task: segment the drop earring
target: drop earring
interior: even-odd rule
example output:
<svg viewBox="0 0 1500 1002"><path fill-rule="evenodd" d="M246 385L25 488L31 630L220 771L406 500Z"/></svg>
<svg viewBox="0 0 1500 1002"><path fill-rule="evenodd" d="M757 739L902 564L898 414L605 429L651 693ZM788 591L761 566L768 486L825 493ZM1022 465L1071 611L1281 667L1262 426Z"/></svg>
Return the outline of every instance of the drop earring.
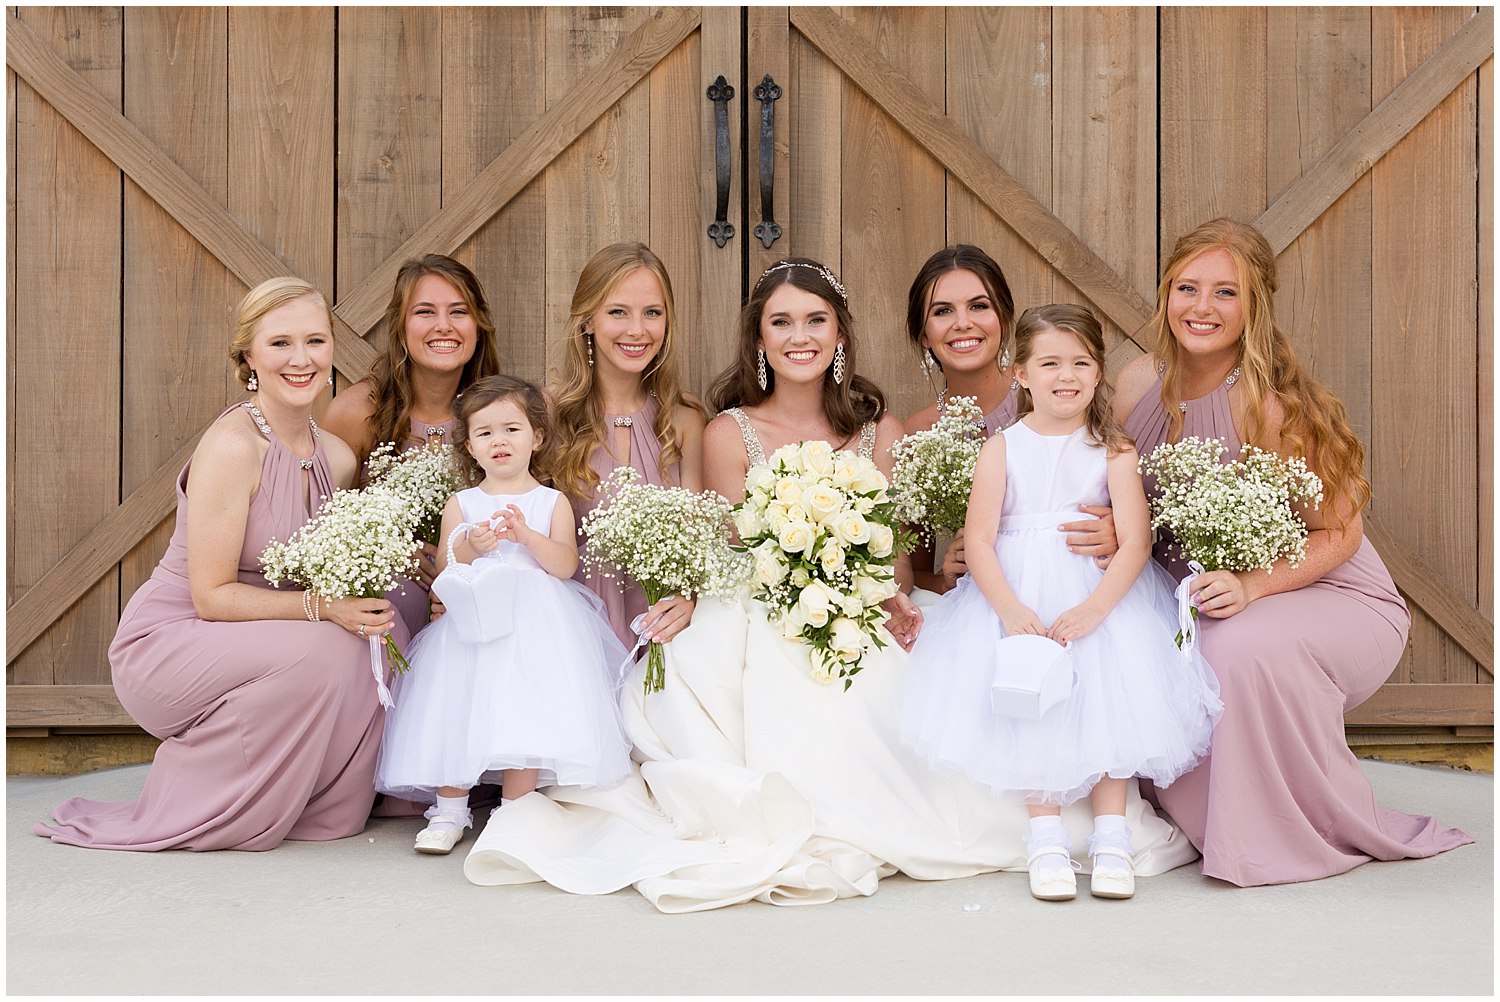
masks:
<svg viewBox="0 0 1500 1002"><path fill-rule="evenodd" d="M593 339L590 334L585 333L587 349L587 363L590 368L594 367L594 350Z"/></svg>
<svg viewBox="0 0 1500 1002"><path fill-rule="evenodd" d="M335 383L334 375L331 372L327 379L327 384L332 387Z"/></svg>
<svg viewBox="0 0 1500 1002"><path fill-rule="evenodd" d="M258 380L256 372L252 370L246 382L246 387L247 391L253 392L258 389Z"/></svg>
<svg viewBox="0 0 1500 1002"><path fill-rule="evenodd" d="M999 358L999 366L1002 371L1008 368L1012 365L1012 355L1008 346Z"/></svg>
<svg viewBox="0 0 1500 1002"><path fill-rule="evenodd" d="M835 384L842 385L845 373L845 348L841 341L836 347L832 368L832 373Z"/></svg>
<svg viewBox="0 0 1500 1002"><path fill-rule="evenodd" d="M924 377L931 379L933 373L938 367L937 361L929 348L924 348L920 364Z"/></svg>
<svg viewBox="0 0 1500 1002"><path fill-rule="evenodd" d="M763 349L758 349L756 367L757 381L760 388L763 392L767 390L768 386L768 379L766 359L765 353Z"/></svg>

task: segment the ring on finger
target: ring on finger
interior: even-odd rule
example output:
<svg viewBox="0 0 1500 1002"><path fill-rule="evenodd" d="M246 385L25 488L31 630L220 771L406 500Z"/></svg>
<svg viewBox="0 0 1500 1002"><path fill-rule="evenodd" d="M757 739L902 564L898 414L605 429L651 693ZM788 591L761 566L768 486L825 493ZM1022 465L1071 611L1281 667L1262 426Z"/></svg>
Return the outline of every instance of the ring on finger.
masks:
<svg viewBox="0 0 1500 1002"><path fill-rule="evenodd" d="M367 638L367 628L365 624L361 624L357 630L357 634L362 638Z"/></svg>

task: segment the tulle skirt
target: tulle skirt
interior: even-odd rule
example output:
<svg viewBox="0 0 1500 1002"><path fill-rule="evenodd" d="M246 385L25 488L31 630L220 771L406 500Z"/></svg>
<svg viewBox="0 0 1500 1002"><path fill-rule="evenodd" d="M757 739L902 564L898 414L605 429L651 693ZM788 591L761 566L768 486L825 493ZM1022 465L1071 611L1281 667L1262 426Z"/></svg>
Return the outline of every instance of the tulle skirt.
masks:
<svg viewBox="0 0 1500 1002"><path fill-rule="evenodd" d="M1131 589L1094 632L1072 643L1077 682L1071 696L1035 721L1003 716L992 711L990 693L999 665L995 646L1007 633L972 577L964 576L951 591L925 610L925 624L913 651L902 713L902 736L939 769L957 771L999 794L1020 795L1035 803L1068 804L1087 794L1101 778L1147 777L1165 787L1208 754L1212 730L1223 709L1216 678L1199 653L1185 658L1175 644L1176 610L1169 577L1149 562ZM1045 624L1087 599L1104 573L1088 558L1069 553L1062 535L1052 528L1002 533L996 549L1010 585Z"/></svg>
<svg viewBox="0 0 1500 1002"><path fill-rule="evenodd" d="M375 779L378 792L431 804L438 787L470 788L480 782L497 782L505 769L539 769L539 785L609 786L630 772L629 747L619 712L619 673L628 654L614 635L598 598L576 582L559 580L538 569L522 569L527 581L515 590L514 633L485 644L470 644L457 639L447 616L431 624L414 639L408 654L412 666L394 688L395 709L389 713Z"/></svg>

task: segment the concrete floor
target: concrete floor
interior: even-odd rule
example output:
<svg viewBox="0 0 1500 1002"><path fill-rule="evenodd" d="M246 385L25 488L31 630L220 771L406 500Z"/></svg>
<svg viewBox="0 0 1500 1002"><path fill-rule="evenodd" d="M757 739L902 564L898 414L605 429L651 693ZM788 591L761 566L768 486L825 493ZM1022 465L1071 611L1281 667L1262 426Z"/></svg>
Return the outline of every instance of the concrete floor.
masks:
<svg viewBox="0 0 1500 1002"><path fill-rule="evenodd" d="M874 896L807 908L778 908L754 902L704 914L662 916L634 891L580 898L540 885L481 889L461 877L465 843L450 857L421 857L410 850L414 820L376 820L362 836L331 843L287 843L270 853L104 852L56 845L30 834L32 824L68 795L121 801L137 794L146 769L138 766L61 779L7 780L7 989L10 994L857 994L1493 994L1494 860L1493 776L1446 769L1366 761L1362 763L1384 805L1426 812L1467 831L1478 842L1428 860L1368 864L1342 876L1305 884L1240 890L1199 876L1194 865L1140 882L1136 900L1045 904L1029 899L1022 874L997 874L934 884L891 877Z"/></svg>

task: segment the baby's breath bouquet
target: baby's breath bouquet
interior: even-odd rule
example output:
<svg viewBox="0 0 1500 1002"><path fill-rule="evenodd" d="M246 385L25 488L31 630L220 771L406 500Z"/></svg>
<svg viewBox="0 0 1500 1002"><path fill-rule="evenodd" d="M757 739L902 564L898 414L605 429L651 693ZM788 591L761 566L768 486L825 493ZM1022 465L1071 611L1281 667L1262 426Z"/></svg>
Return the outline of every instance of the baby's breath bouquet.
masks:
<svg viewBox="0 0 1500 1002"><path fill-rule="evenodd" d="M324 500L314 517L293 533L287 543L271 539L262 552L261 561L265 577L273 587L289 580L328 600L346 597L377 598L396 586L397 578L413 576L417 567L411 545L417 511L408 500L388 490L376 487L362 490L339 490ZM371 667L379 689L382 705L391 705L379 665L381 644L390 653L393 669L400 674L411 666L390 636L370 637Z"/></svg>
<svg viewBox="0 0 1500 1002"><path fill-rule="evenodd" d="M1194 572L1265 570L1268 574L1282 557L1295 567L1305 558L1308 529L1295 509L1307 504L1316 509L1323 500L1322 483L1301 458L1289 459L1246 443L1236 460L1220 462L1229 451L1222 440L1187 437L1176 443L1162 444L1140 460L1139 472L1156 479L1157 491L1150 501L1152 527L1168 529L1174 547ZM1191 642L1197 611L1186 602L1191 577L1179 585L1179 647Z"/></svg>
<svg viewBox="0 0 1500 1002"><path fill-rule="evenodd" d="M786 639L800 641L810 647L813 680L826 685L841 678L847 690L868 649L886 646L881 634L888 615L880 605L898 592L893 567L898 548L910 545L908 534L897 535L899 522L885 477L872 462L821 441L811 441L778 449L767 463L748 470L745 501L735 508L734 520L743 548L753 557L752 594L763 601Z"/></svg>
<svg viewBox="0 0 1500 1002"><path fill-rule="evenodd" d="M608 577L623 573L638 582L652 604L669 595L694 596L704 594L733 599L744 582L745 560L728 546L731 505L712 490L699 493L646 483L634 468L620 466L601 484L600 504L583 518L580 530L586 537L584 563ZM648 644L645 692L661 691L665 682L664 655L660 642Z"/></svg>
<svg viewBox="0 0 1500 1002"><path fill-rule="evenodd" d="M384 443L371 452L366 468L369 483L403 496L416 508L416 536L424 542L436 545L439 539L443 509L451 496L468 486L455 460L453 446L440 444L421 446L398 453L393 443Z"/></svg>
<svg viewBox="0 0 1500 1002"><path fill-rule="evenodd" d="M938 533L954 534L964 526L976 462L984 441L983 414L974 397L959 396L950 399L944 411L931 428L902 437L892 447L894 462L891 485L897 519L916 528L918 535L932 543Z"/></svg>

